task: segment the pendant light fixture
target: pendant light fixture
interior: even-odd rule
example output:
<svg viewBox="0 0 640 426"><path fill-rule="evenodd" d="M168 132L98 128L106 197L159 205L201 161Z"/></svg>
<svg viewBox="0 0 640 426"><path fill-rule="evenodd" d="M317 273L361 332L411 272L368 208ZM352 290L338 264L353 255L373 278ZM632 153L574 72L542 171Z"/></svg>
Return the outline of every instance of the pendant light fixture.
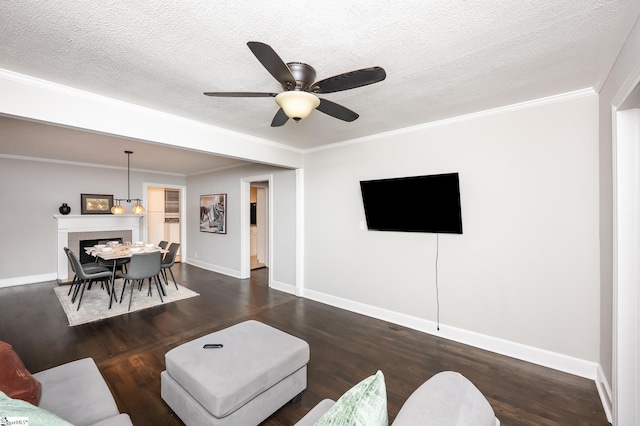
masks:
<svg viewBox="0 0 640 426"><path fill-rule="evenodd" d="M135 200L136 204L132 208L132 213L140 215L144 214L145 210L141 203L141 199L137 198L135 199L131 199L130 194L130 156L133 152L128 150L124 151L127 155L128 159L127 170L127 178L128 186L127 199L115 199L114 201L115 205L110 209L113 214L124 214L125 210L121 203L125 200L128 204Z"/></svg>

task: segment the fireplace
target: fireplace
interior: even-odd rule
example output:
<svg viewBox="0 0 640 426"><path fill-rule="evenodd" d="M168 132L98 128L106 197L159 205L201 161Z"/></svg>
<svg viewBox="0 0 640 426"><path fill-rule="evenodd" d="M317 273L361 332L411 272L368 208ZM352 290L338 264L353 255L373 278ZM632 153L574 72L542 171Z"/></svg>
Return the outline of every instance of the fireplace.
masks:
<svg viewBox="0 0 640 426"><path fill-rule="evenodd" d="M78 241L79 250L78 248L79 259L81 264L90 263L95 261L94 257L86 253L86 248L92 247L99 244L106 244L109 242L114 242L123 243L123 237L116 237L114 238L106 238L88 239Z"/></svg>
<svg viewBox="0 0 640 426"><path fill-rule="evenodd" d="M140 220L143 216L135 215L53 215L57 221L58 229L57 258L58 262L57 275L58 282L67 282L73 275L67 257L64 251L64 247L69 247L80 259L85 250L80 248L80 240L104 240L117 239L123 241L141 241Z"/></svg>

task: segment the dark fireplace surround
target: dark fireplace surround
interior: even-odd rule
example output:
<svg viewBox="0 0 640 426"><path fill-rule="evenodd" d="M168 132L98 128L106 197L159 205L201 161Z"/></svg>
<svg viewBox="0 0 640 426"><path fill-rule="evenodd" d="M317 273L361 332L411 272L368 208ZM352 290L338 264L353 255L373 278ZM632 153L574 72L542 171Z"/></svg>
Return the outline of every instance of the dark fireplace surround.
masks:
<svg viewBox="0 0 640 426"><path fill-rule="evenodd" d="M124 241L122 237L115 237L111 238L103 238L95 239L79 240L79 259L81 264L95 262L95 258L92 256L86 253L86 248L92 247L99 244L106 244L113 241L121 243Z"/></svg>

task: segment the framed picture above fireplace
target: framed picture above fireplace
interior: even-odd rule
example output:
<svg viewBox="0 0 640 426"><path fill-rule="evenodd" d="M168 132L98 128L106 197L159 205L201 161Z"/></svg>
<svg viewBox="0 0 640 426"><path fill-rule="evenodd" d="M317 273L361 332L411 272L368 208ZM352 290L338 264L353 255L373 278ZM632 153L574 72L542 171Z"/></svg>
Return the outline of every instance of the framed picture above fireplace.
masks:
<svg viewBox="0 0 640 426"><path fill-rule="evenodd" d="M81 214L112 214L111 209L113 206L113 195L95 194L81 194Z"/></svg>

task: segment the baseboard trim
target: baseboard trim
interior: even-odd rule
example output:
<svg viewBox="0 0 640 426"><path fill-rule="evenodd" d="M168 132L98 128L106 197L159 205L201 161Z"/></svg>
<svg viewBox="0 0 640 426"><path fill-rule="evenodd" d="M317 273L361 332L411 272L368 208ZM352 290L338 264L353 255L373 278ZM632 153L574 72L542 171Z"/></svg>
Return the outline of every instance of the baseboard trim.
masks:
<svg viewBox="0 0 640 426"><path fill-rule="evenodd" d="M532 363L596 381L598 366L596 363L498 338L442 324L438 325L434 322L372 306L311 290L305 289L303 293L303 297L343 309L400 325L436 336Z"/></svg>
<svg viewBox="0 0 640 426"><path fill-rule="evenodd" d="M276 290L277 290L291 294L295 295L296 293L296 286L280 282L274 280L270 282L270 287Z"/></svg>
<svg viewBox="0 0 640 426"><path fill-rule="evenodd" d="M434 322L399 313L311 290L304 289L301 296L306 298L396 324L423 332L536 364L593 380L595 382L608 418L612 415L611 388L599 364L592 362L545 350L466 330L441 324L439 328ZM57 280L57 273L49 273L37 275L0 279L0 288ZM184 262L204 269L238 278L240 278L240 271L234 270L194 259L188 258ZM296 286L276 281L271 281L271 287L277 290L296 295Z"/></svg>
<svg viewBox="0 0 640 426"><path fill-rule="evenodd" d="M598 365L597 372L597 376L595 382L598 391L608 422L613 424L613 415L612 394L611 387L600 365Z"/></svg>
<svg viewBox="0 0 640 426"><path fill-rule="evenodd" d="M57 278L57 273L52 273L19 277L12 278L0 279L0 288L22 285L37 283L56 280Z"/></svg>
<svg viewBox="0 0 640 426"><path fill-rule="evenodd" d="M205 262L195 259L190 258L182 259L182 262L210 271L219 273L240 279L243 279L240 273L240 271L227 268Z"/></svg>

